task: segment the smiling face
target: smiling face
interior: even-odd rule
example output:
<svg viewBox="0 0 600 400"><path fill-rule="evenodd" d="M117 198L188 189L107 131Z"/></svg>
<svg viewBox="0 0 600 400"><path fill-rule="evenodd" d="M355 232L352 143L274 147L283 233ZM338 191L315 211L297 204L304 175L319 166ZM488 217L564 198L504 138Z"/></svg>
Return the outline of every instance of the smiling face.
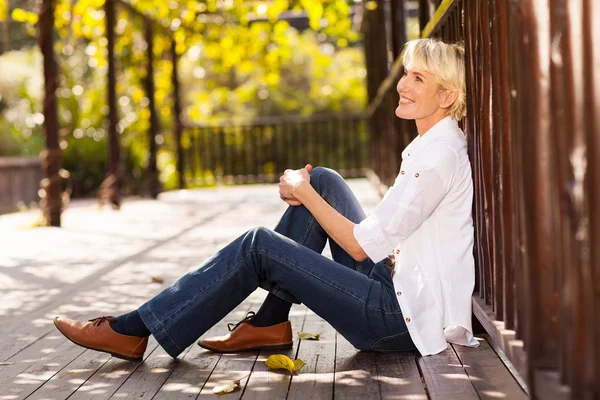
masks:
<svg viewBox="0 0 600 400"><path fill-rule="evenodd" d="M402 57L405 73L398 83L399 103L395 113L401 119L415 119L419 134L422 135L438 122L448 116L459 121L465 114L464 48L458 44L447 44L435 39L417 39L408 42L405 46Z"/></svg>
<svg viewBox="0 0 600 400"><path fill-rule="evenodd" d="M395 113L399 118L421 120L431 117L440 112L442 100L440 94L440 88L433 75L423 70L415 69L409 67L405 68L405 72L397 86L397 90L400 96L400 100Z"/></svg>

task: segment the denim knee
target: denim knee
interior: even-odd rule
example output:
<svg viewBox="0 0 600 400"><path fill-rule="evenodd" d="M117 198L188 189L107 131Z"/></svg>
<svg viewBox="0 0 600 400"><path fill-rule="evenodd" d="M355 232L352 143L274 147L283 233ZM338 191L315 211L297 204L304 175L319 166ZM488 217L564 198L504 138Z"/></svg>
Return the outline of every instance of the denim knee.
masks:
<svg viewBox="0 0 600 400"><path fill-rule="evenodd" d="M314 187L316 191L320 193L320 189L324 188L332 183L339 182L339 183L343 182L343 178L335 170L324 167L315 167L310 174L310 184Z"/></svg>

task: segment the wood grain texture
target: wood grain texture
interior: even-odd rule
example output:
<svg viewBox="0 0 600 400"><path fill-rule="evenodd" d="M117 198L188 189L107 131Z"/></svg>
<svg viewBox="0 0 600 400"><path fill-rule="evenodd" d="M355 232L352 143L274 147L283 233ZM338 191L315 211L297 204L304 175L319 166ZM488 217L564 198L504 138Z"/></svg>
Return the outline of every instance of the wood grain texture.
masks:
<svg viewBox="0 0 600 400"><path fill-rule="evenodd" d="M107 399L112 397L112 396L130 376L143 362L134 362L117 359L113 357L90 377L69 399L78 400L76 399L94 400ZM150 337L144 360L148 358L157 347L158 345L154 338Z"/></svg>
<svg viewBox="0 0 600 400"><path fill-rule="evenodd" d="M359 399L364 400L381 398L381 393L377 379L377 368L375 360L375 354L371 352L362 352L353 347L344 337L337 333L336 336L336 360L334 382L334 392L335 396L341 399Z"/></svg>
<svg viewBox="0 0 600 400"><path fill-rule="evenodd" d="M377 380L379 383L382 399L386 399L391 398L395 399L416 400L425 400L427 397L417 365L414 352L391 352L389 353L379 353L375 355L377 371Z"/></svg>
<svg viewBox="0 0 600 400"><path fill-rule="evenodd" d="M320 340L301 340L298 349L297 358L301 359L307 363L303 370L292 379L287 398L289 400L304 400L309 392L311 400L326 399L333 399L336 340L336 330L328 323L313 312L309 310L306 316L305 322L302 328L304 332L321 334Z"/></svg>
<svg viewBox="0 0 600 400"><path fill-rule="evenodd" d="M527 399L527 396L504 365L498 356L485 340L479 339L480 346L475 348L457 345L452 346L455 352L458 356L464 368L481 399L489 399L504 398L518 400L522 400Z"/></svg>
<svg viewBox="0 0 600 400"><path fill-rule="evenodd" d="M430 398L431 399L457 400L480 399L469 377L466 373L460 361L450 346L446 350L441 353L435 355L417 358Z"/></svg>
<svg viewBox="0 0 600 400"><path fill-rule="evenodd" d="M258 358L244 392L243 399L254 400L264 398L265 393L269 392L269 397L275 399L286 398L292 377L288 371L282 370L270 370L265 363L269 356L276 354L286 355L293 360L297 358L299 340L295 332L303 326L307 310L305 307L294 305L291 310L289 319L292 323L293 335L293 345L291 349L287 350L278 350L260 351ZM304 373L306 365L298 374Z"/></svg>

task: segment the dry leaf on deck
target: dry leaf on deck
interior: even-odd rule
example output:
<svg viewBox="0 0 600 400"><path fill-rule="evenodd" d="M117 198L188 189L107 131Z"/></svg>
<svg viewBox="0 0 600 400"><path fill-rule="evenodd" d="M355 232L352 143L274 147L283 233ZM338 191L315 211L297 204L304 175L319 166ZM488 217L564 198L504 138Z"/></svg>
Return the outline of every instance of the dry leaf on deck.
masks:
<svg viewBox="0 0 600 400"><path fill-rule="evenodd" d="M312 333L304 332L298 332L297 334L299 339L306 340L319 340L320 338L321 333L316 334Z"/></svg>
<svg viewBox="0 0 600 400"><path fill-rule="evenodd" d="M292 374L298 371L306 365L306 363L299 359L293 361L288 357L284 355L277 354L269 356L266 362L266 366L271 369L285 369L291 372Z"/></svg>
<svg viewBox="0 0 600 400"><path fill-rule="evenodd" d="M240 380L235 380L237 381L230 382L226 384L222 385L215 386L212 391L216 394L221 395L225 394L230 393L241 388L241 385Z"/></svg>
<svg viewBox="0 0 600 400"><path fill-rule="evenodd" d="M164 280L163 279L159 277L154 276L152 277L151 278L152 282L155 283L164 283Z"/></svg>

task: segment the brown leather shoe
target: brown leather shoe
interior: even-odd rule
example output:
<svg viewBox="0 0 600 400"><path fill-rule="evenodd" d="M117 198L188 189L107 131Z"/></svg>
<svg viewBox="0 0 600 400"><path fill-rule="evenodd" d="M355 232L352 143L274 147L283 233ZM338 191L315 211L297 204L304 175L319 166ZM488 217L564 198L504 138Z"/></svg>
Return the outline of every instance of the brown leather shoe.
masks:
<svg viewBox="0 0 600 400"><path fill-rule="evenodd" d="M79 322L68 318L54 317L54 323L57 328L67 339L80 346L94 350L108 353L117 358L133 361L139 361L143 359L143 355L146 349L148 341L148 337L142 337L123 335L116 332L110 327L110 322L116 318L108 316L92 319L87 322Z"/></svg>
<svg viewBox="0 0 600 400"><path fill-rule="evenodd" d="M292 331L290 321L267 327L255 327L251 325L249 321L255 312L249 312L245 319L236 324L227 324L231 333L227 335L203 339L198 342L198 345L213 352L230 353L255 350L272 349L288 349L292 347Z"/></svg>

